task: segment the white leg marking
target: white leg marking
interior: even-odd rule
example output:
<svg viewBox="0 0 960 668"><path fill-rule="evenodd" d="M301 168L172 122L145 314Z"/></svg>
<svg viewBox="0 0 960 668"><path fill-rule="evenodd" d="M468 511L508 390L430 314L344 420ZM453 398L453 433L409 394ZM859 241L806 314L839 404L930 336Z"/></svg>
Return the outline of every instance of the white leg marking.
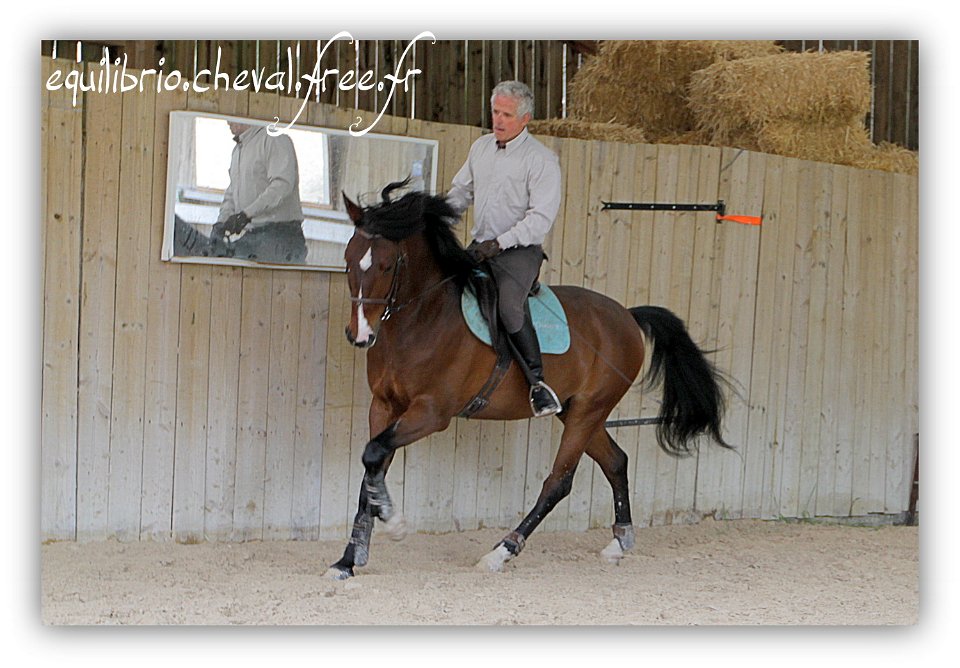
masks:
<svg viewBox="0 0 960 668"><path fill-rule="evenodd" d="M601 560L606 563L617 565L624 556L624 552L618 539L614 538L601 552Z"/></svg>
<svg viewBox="0 0 960 668"><path fill-rule="evenodd" d="M490 572L503 572L505 563L514 557L505 546L500 545L482 558L476 565L477 569Z"/></svg>
<svg viewBox="0 0 960 668"><path fill-rule="evenodd" d="M403 540L407 534L407 528L405 519L401 513L395 512L393 516L387 521L383 523L383 529L390 539L397 541Z"/></svg>

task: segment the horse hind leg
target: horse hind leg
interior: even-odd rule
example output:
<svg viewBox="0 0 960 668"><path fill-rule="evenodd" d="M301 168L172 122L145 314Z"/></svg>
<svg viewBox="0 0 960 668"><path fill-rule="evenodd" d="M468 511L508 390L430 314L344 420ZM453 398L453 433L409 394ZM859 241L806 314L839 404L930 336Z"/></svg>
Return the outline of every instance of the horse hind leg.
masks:
<svg viewBox="0 0 960 668"><path fill-rule="evenodd" d="M619 564L625 553L635 546L635 536L631 515L628 476L628 457L605 429L600 429L588 445L586 452L600 467L611 486L613 494L614 510L613 539L601 552L602 561L613 564Z"/></svg>
<svg viewBox="0 0 960 668"><path fill-rule="evenodd" d="M551 471L545 479L539 496L533 508L512 533L506 535L494 548L477 563L477 569L493 572L502 572L506 563L518 555L523 548L526 540L558 503L570 493L576 468L582 455L589 432L571 414L563 417L565 425L559 449Z"/></svg>

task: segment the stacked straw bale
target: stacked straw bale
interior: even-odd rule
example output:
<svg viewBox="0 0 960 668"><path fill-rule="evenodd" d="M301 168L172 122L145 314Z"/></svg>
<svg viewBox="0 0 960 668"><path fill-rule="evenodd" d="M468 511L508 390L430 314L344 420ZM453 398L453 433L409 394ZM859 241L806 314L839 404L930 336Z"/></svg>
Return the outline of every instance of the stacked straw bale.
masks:
<svg viewBox="0 0 960 668"><path fill-rule="evenodd" d="M565 138L571 138L587 140L614 141L628 143L646 143L647 139L642 129L617 123L604 123L592 122L576 119L569 118L565 119L533 120L526 126L533 135L544 135Z"/></svg>
<svg viewBox="0 0 960 668"><path fill-rule="evenodd" d="M698 129L715 145L732 146L804 159L851 164L874 149L864 123L871 101L871 88L868 52L842 51L829 53L791 53L716 63L692 75L689 87L689 105L696 118Z"/></svg>
<svg viewBox="0 0 960 668"><path fill-rule="evenodd" d="M588 61L571 80L571 118L531 122L530 129L534 134L635 143L692 144L734 147L791 157L870 169L917 174L919 154L893 144L872 144L864 120L870 108L872 93L868 52L786 53L772 41L601 41L598 55Z"/></svg>
<svg viewBox="0 0 960 668"><path fill-rule="evenodd" d="M780 53L782 49L772 41L605 41L600 43L598 54L582 67L571 81L571 117L589 122L613 122L642 129L650 141L658 142L661 137L682 135L695 129L695 119L686 102L687 86L693 73L715 63Z"/></svg>
<svg viewBox="0 0 960 668"><path fill-rule="evenodd" d="M919 174L919 160L918 153L898 145L886 142L881 142L853 160L850 164L855 167L863 169L869 169L915 175Z"/></svg>

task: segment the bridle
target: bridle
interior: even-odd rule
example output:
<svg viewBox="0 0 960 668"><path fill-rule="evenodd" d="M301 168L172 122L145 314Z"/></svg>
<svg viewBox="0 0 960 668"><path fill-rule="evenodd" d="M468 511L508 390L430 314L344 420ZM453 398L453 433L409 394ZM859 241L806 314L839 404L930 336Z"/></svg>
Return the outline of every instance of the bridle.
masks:
<svg viewBox="0 0 960 668"><path fill-rule="evenodd" d="M421 299L429 293L455 278L452 274L429 287L413 298L401 304L397 304L398 295L400 287L401 270L407 264L407 254L404 249L403 243L401 240L398 244L400 251L392 268L393 275L389 291L385 298L350 297L350 301L362 305L385 305L386 307L380 319L381 322L385 322L395 313ZM365 238L372 240L383 236L381 235L371 234L359 229L356 231Z"/></svg>

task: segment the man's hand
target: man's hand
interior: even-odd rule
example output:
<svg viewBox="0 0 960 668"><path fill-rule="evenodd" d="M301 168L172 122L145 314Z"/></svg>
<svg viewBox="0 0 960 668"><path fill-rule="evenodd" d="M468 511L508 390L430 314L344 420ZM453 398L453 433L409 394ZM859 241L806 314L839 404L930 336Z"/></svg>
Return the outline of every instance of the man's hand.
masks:
<svg viewBox="0 0 960 668"><path fill-rule="evenodd" d="M496 239L480 242L474 241L467 247L466 251L476 265L493 257L500 253L501 249Z"/></svg>
<svg viewBox="0 0 960 668"><path fill-rule="evenodd" d="M224 230L227 234L235 235L242 231L246 225L250 223L250 219L245 212L242 211L231 216L225 221Z"/></svg>

